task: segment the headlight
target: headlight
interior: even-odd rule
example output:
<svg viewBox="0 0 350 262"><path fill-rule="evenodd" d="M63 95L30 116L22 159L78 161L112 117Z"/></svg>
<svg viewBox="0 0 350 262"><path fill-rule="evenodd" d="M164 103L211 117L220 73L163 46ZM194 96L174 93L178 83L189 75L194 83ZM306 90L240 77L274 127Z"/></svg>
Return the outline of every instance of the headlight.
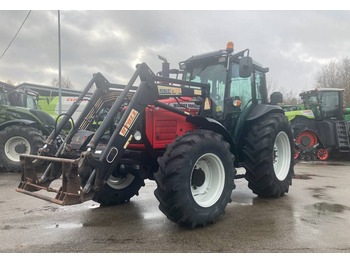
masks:
<svg viewBox="0 0 350 262"><path fill-rule="evenodd" d="M134 138L136 141L140 141L142 137L141 132L137 130L136 130L134 134Z"/></svg>

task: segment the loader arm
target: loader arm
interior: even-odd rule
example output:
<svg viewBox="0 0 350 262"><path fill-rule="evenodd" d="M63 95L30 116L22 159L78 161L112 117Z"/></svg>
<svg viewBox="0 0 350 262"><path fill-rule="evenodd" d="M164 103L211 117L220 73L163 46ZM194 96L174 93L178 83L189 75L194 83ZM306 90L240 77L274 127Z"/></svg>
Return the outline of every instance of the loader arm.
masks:
<svg viewBox="0 0 350 262"><path fill-rule="evenodd" d="M48 138L44 146L37 155L21 155L23 170L20 184L16 191L56 203L62 205L78 204L91 199L107 181L109 177L119 162L132 138L137 123L140 119L146 107L151 106L159 107L188 118L193 116L189 113L163 103L159 100L171 97L197 97L200 105L199 114L204 116L206 111L210 109L209 102L210 85L156 76L145 63L137 65L137 69L127 85L123 89L118 91L118 96L111 96L108 92L119 85L109 83L100 73L95 74L80 96L67 112ZM96 90L63 143L54 156L49 156L47 148L50 147L79 106L80 103L94 84L96 85ZM92 122L95 115L99 113L103 105L111 101L111 99L115 99L102 123L96 131L87 130ZM126 109L106 145L102 147L99 144L108 128L112 125L116 115L126 108ZM41 178L37 178L36 165L37 161L45 161L49 163ZM73 143L77 144L83 148L86 144L86 149L82 150L78 156L72 153L73 149L68 146ZM62 177L62 187L57 190L50 187L51 182ZM53 198L33 191L44 190L57 193ZM138 77L142 80L137 88L133 86Z"/></svg>

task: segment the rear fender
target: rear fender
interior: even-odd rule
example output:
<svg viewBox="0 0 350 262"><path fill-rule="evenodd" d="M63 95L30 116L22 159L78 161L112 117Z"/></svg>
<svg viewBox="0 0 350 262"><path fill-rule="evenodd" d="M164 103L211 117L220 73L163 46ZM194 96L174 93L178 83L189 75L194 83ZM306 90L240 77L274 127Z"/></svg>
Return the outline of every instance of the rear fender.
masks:
<svg viewBox="0 0 350 262"><path fill-rule="evenodd" d="M242 151L245 145L245 142L244 137L247 131L248 131L247 128L249 128L249 122L256 120L262 117L267 114L272 113L277 113L285 115L284 111L281 107L273 105L259 104L258 104L248 109L246 109L250 111L243 112L237 125L234 136L234 141L236 145L238 151L237 154L236 161L238 161L238 165L241 166L244 161L244 158L242 154Z"/></svg>
<svg viewBox="0 0 350 262"><path fill-rule="evenodd" d="M261 104L257 104L249 113L246 119L246 121L251 121L259 118L269 113L275 112L284 114L284 112L282 108L278 106L272 105Z"/></svg>
<svg viewBox="0 0 350 262"><path fill-rule="evenodd" d="M202 117L200 116L194 116L186 118L186 121L191 123L199 127L199 128L213 131L222 135L225 141L226 141L230 144L231 148L231 152L234 154L236 153L235 146L231 137L229 133L225 127L219 122L211 118Z"/></svg>

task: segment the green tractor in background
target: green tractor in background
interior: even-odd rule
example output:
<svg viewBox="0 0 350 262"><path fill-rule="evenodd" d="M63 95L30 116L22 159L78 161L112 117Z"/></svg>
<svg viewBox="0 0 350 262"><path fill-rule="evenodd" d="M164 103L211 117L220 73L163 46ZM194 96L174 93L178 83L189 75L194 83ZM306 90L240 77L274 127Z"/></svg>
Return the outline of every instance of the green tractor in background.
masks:
<svg viewBox="0 0 350 262"><path fill-rule="evenodd" d="M59 113L59 97L57 96L39 96L38 101L38 109L39 109L47 113L59 122L60 121L62 116L66 113L72 104L76 101L78 97L74 96L62 96L61 100L62 110L63 115ZM88 101L90 96L88 94L85 99L81 101L79 108L72 116L70 120L71 121L67 123L67 127L63 130L67 133L70 131L71 127L77 119L80 113L82 112L86 105Z"/></svg>
<svg viewBox="0 0 350 262"><path fill-rule="evenodd" d="M38 97L37 93L29 90L15 90L7 91L3 88L0 88L0 167L4 168L9 171L17 171L21 170L20 157L19 159L20 154L36 154L40 148L44 145L45 137L49 135L54 128L55 124L55 119L48 114L38 109L37 105Z"/></svg>
<svg viewBox="0 0 350 262"><path fill-rule="evenodd" d="M284 108L285 114L290 122L294 133L295 145L295 159L308 160L324 160L328 159L330 152L350 152L350 108L343 108L343 89L326 88L312 90L301 93L300 96L303 101L303 106L297 106L298 110L290 111L288 106Z"/></svg>

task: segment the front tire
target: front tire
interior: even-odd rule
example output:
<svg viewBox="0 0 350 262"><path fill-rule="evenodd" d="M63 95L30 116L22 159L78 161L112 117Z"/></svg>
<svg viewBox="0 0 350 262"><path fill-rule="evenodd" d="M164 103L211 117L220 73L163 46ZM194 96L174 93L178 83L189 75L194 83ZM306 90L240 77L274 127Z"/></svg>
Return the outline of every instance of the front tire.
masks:
<svg viewBox="0 0 350 262"><path fill-rule="evenodd" d="M132 197L139 194L139 189L145 185L144 181L138 174L134 174L130 172L123 175L116 174L112 174L109 178L107 182L103 187L103 188L98 191L94 197L93 200L99 203L103 206L107 206L118 205L129 202Z"/></svg>
<svg viewBox="0 0 350 262"><path fill-rule="evenodd" d="M256 195L263 197L273 197L277 198L282 196L288 192L294 173L294 146L292 132L287 119L283 114L275 113L270 113L260 118L256 121L250 124L248 133L244 140L246 144L243 151L245 159L244 167L247 171L245 176L248 182L248 186Z"/></svg>
<svg viewBox="0 0 350 262"><path fill-rule="evenodd" d="M7 127L0 132L0 164L9 171L21 171L20 154L37 154L39 149L44 145L44 138L41 132L37 129L33 127L28 126L16 125Z"/></svg>
<svg viewBox="0 0 350 262"><path fill-rule="evenodd" d="M196 130L193 132L189 132L178 138L167 148L163 156L158 159L159 169L155 176L157 187L155 194L160 203L158 208L173 222L193 228L199 225L204 226L209 223L213 223L224 213L224 209L231 200L231 194L234 187L234 180L235 170L233 165L234 161L234 157L230 151L230 146L227 142L223 140L222 136L214 132L206 130Z"/></svg>

